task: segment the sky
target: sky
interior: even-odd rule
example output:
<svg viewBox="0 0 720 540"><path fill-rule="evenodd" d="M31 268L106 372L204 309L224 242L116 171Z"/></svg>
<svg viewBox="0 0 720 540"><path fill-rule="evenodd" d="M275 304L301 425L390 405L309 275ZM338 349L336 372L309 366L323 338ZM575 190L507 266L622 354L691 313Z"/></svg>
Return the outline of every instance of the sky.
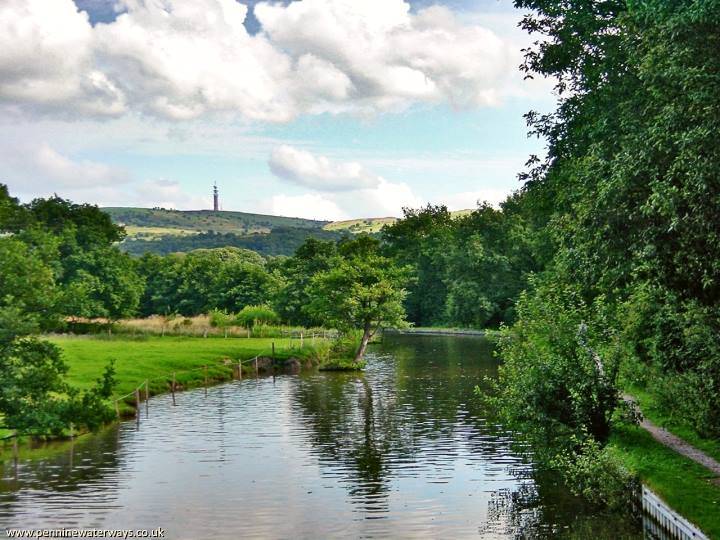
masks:
<svg viewBox="0 0 720 540"><path fill-rule="evenodd" d="M102 206L133 206L196 209L212 208L212 183L218 183L222 209L333 220L402 215L402 208L445 203L451 210L475 207L479 200L496 204L520 186L517 176L531 154L543 154L543 142L528 136L523 114L530 110L551 111L554 101L550 80L525 80L519 70L522 52L535 39L516 27L521 15L508 0L306 0L279 2L248 0L3 0L0 4L0 178L21 201L53 194Z"/></svg>

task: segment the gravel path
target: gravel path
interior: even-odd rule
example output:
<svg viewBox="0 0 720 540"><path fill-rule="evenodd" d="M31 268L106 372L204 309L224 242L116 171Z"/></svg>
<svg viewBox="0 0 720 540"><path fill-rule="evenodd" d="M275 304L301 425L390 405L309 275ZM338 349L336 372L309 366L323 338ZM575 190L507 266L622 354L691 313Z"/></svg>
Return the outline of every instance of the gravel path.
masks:
<svg viewBox="0 0 720 540"><path fill-rule="evenodd" d="M716 475L720 477L720 462L671 433L665 429L656 425L644 417L640 426L651 434L654 439L667 447L707 468ZM637 401L630 395L624 393L623 400L634 403L637 407Z"/></svg>

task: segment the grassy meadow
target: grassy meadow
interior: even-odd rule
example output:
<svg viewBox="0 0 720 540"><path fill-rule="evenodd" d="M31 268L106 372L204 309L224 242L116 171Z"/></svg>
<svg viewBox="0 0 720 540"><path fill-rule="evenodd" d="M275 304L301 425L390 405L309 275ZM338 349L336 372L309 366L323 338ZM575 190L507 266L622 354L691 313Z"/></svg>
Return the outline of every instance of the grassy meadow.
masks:
<svg viewBox="0 0 720 540"><path fill-rule="evenodd" d="M117 386L114 396L120 396L130 393L147 379L150 383L150 394L167 392L173 371L177 373L177 384L185 388L204 384L203 366L208 365L208 377L214 381L231 379L238 360L248 360L258 355L270 356L274 342L276 357L281 359L296 356L303 358L317 354L325 342L317 337L314 346L311 339L305 340L302 350L298 339L280 338L247 338L241 339L214 337L204 338L177 336L156 336L136 338L121 336L106 337L98 336L72 336L61 335L48 337L50 341L62 349L64 358L69 367L68 382L79 389L89 388L100 377L110 360L115 360ZM225 363L227 358L233 363Z"/></svg>

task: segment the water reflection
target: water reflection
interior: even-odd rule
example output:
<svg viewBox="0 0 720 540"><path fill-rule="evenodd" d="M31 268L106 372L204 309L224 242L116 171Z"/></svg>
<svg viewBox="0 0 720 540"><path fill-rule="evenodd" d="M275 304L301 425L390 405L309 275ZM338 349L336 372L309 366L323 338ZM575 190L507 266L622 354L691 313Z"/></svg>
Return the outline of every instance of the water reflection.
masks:
<svg viewBox="0 0 720 540"><path fill-rule="evenodd" d="M548 479L538 479L528 454L513 444L512 435L488 420L472 389L486 376L494 377L497 367L487 342L476 338L392 337L375 347L365 374L316 373L239 381L209 389L178 394L176 407L168 395L152 399L149 416L143 412L139 427L132 421L48 452L43 458L20 461L16 477L12 463L2 463L3 478L0 493L0 524L9 527L79 527L166 528L170 538L270 538L363 537L370 538L471 537L498 538L573 537L594 529L596 538L616 538L625 527L616 517L596 516ZM638 532L630 528L628 538Z"/></svg>

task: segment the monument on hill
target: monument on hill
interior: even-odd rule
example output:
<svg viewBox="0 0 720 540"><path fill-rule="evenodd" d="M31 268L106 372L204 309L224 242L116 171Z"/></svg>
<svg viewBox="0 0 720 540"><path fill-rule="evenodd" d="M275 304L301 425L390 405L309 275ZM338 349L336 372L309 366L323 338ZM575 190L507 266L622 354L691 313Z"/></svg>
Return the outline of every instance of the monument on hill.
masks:
<svg viewBox="0 0 720 540"><path fill-rule="evenodd" d="M219 194L218 190L217 183L214 183L213 190L213 209L215 212L219 211Z"/></svg>

